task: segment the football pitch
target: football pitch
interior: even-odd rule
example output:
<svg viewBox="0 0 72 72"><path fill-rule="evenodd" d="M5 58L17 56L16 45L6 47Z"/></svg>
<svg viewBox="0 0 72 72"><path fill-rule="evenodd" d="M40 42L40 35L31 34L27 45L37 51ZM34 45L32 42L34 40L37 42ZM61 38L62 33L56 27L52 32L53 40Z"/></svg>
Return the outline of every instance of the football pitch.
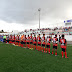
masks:
<svg viewBox="0 0 72 72"><path fill-rule="evenodd" d="M40 52L36 50L32 50L23 48L16 46L11 45L9 44L5 44L0 42L0 72L72 72L72 46L69 46L68 44L67 53L69 58L68 59L64 58L61 57L61 49L59 45L58 46L58 56L57 57L54 55L50 55L47 53ZM52 44L51 46L51 52L52 50Z"/></svg>

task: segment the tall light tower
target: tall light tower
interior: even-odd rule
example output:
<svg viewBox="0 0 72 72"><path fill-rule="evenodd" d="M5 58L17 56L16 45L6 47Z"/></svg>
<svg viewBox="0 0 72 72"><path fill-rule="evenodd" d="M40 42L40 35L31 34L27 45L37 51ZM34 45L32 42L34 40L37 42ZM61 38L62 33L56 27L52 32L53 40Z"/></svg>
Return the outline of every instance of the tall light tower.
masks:
<svg viewBox="0 0 72 72"><path fill-rule="evenodd" d="M38 9L39 15L39 30L40 28L40 14L41 8Z"/></svg>

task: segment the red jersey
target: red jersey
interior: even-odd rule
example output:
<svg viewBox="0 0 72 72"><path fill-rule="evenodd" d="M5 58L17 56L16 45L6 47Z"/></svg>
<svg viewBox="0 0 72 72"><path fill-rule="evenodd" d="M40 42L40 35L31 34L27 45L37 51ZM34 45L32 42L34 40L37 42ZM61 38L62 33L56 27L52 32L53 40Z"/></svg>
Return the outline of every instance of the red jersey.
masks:
<svg viewBox="0 0 72 72"><path fill-rule="evenodd" d="M66 39L60 39L61 47L62 48L66 48L65 43L66 45L67 40L66 42Z"/></svg>
<svg viewBox="0 0 72 72"><path fill-rule="evenodd" d="M42 44L45 44L45 37L42 37Z"/></svg>
<svg viewBox="0 0 72 72"><path fill-rule="evenodd" d="M37 37L38 42L41 42L41 37Z"/></svg>
<svg viewBox="0 0 72 72"><path fill-rule="evenodd" d="M42 37L42 42L46 41L45 40L45 37Z"/></svg>
<svg viewBox="0 0 72 72"><path fill-rule="evenodd" d="M30 36L30 42L33 42L33 39L32 38L34 37Z"/></svg>
<svg viewBox="0 0 72 72"><path fill-rule="evenodd" d="M15 40L15 36L12 36L12 40Z"/></svg>
<svg viewBox="0 0 72 72"><path fill-rule="evenodd" d="M16 36L16 40L19 40L19 36Z"/></svg>
<svg viewBox="0 0 72 72"><path fill-rule="evenodd" d="M50 45L51 38L47 38L47 45Z"/></svg>
<svg viewBox="0 0 72 72"><path fill-rule="evenodd" d="M36 44L36 37L33 37L33 43Z"/></svg>
<svg viewBox="0 0 72 72"><path fill-rule="evenodd" d="M41 37L37 37L38 44L41 44Z"/></svg>
<svg viewBox="0 0 72 72"><path fill-rule="evenodd" d="M52 40L53 42L53 46L57 46L57 44L58 38L54 37Z"/></svg>
<svg viewBox="0 0 72 72"><path fill-rule="evenodd" d="M30 37L27 37L27 42L30 42Z"/></svg>
<svg viewBox="0 0 72 72"><path fill-rule="evenodd" d="M26 37L23 37L23 41L26 42Z"/></svg>

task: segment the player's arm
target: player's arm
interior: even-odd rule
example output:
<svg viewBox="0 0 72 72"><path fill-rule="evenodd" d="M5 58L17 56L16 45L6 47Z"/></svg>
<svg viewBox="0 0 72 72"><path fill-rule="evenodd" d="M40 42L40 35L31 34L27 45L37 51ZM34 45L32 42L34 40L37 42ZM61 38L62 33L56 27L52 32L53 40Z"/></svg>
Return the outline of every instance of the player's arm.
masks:
<svg viewBox="0 0 72 72"><path fill-rule="evenodd" d="M65 38L65 45L67 48L67 42Z"/></svg>
<svg viewBox="0 0 72 72"><path fill-rule="evenodd" d="M50 44L52 40L50 37Z"/></svg>

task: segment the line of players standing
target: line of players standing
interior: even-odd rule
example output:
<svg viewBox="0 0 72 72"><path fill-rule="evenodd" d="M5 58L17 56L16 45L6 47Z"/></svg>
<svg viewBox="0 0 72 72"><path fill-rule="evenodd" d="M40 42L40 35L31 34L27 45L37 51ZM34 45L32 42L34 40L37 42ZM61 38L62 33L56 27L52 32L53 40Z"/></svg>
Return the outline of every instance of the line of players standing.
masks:
<svg viewBox="0 0 72 72"><path fill-rule="evenodd" d="M17 35L15 38L15 35L11 36L13 35L8 36L10 35L7 36L6 41L6 42L13 43L16 45L18 45L25 48L34 48L35 49L36 47L36 50L40 51L44 52L43 51L47 53L47 51L50 55L51 53L50 54L50 49L51 45L50 47L51 43L51 40L53 44L52 55L54 54L54 48L55 50L55 56L57 56L58 43L58 39L56 34L54 38L52 38L49 36L48 35L46 39L45 36L45 35L44 33L42 38L41 38L39 33L38 37L37 38L35 34L33 38L32 33L29 37L29 34L26 38L26 35L23 34L20 38L20 35ZM62 50L61 54L62 52L62 59L64 56L65 53L65 58L69 58L67 56L66 47L67 49L67 42L65 38L64 39L64 35L63 34L61 39L59 39L59 42Z"/></svg>

